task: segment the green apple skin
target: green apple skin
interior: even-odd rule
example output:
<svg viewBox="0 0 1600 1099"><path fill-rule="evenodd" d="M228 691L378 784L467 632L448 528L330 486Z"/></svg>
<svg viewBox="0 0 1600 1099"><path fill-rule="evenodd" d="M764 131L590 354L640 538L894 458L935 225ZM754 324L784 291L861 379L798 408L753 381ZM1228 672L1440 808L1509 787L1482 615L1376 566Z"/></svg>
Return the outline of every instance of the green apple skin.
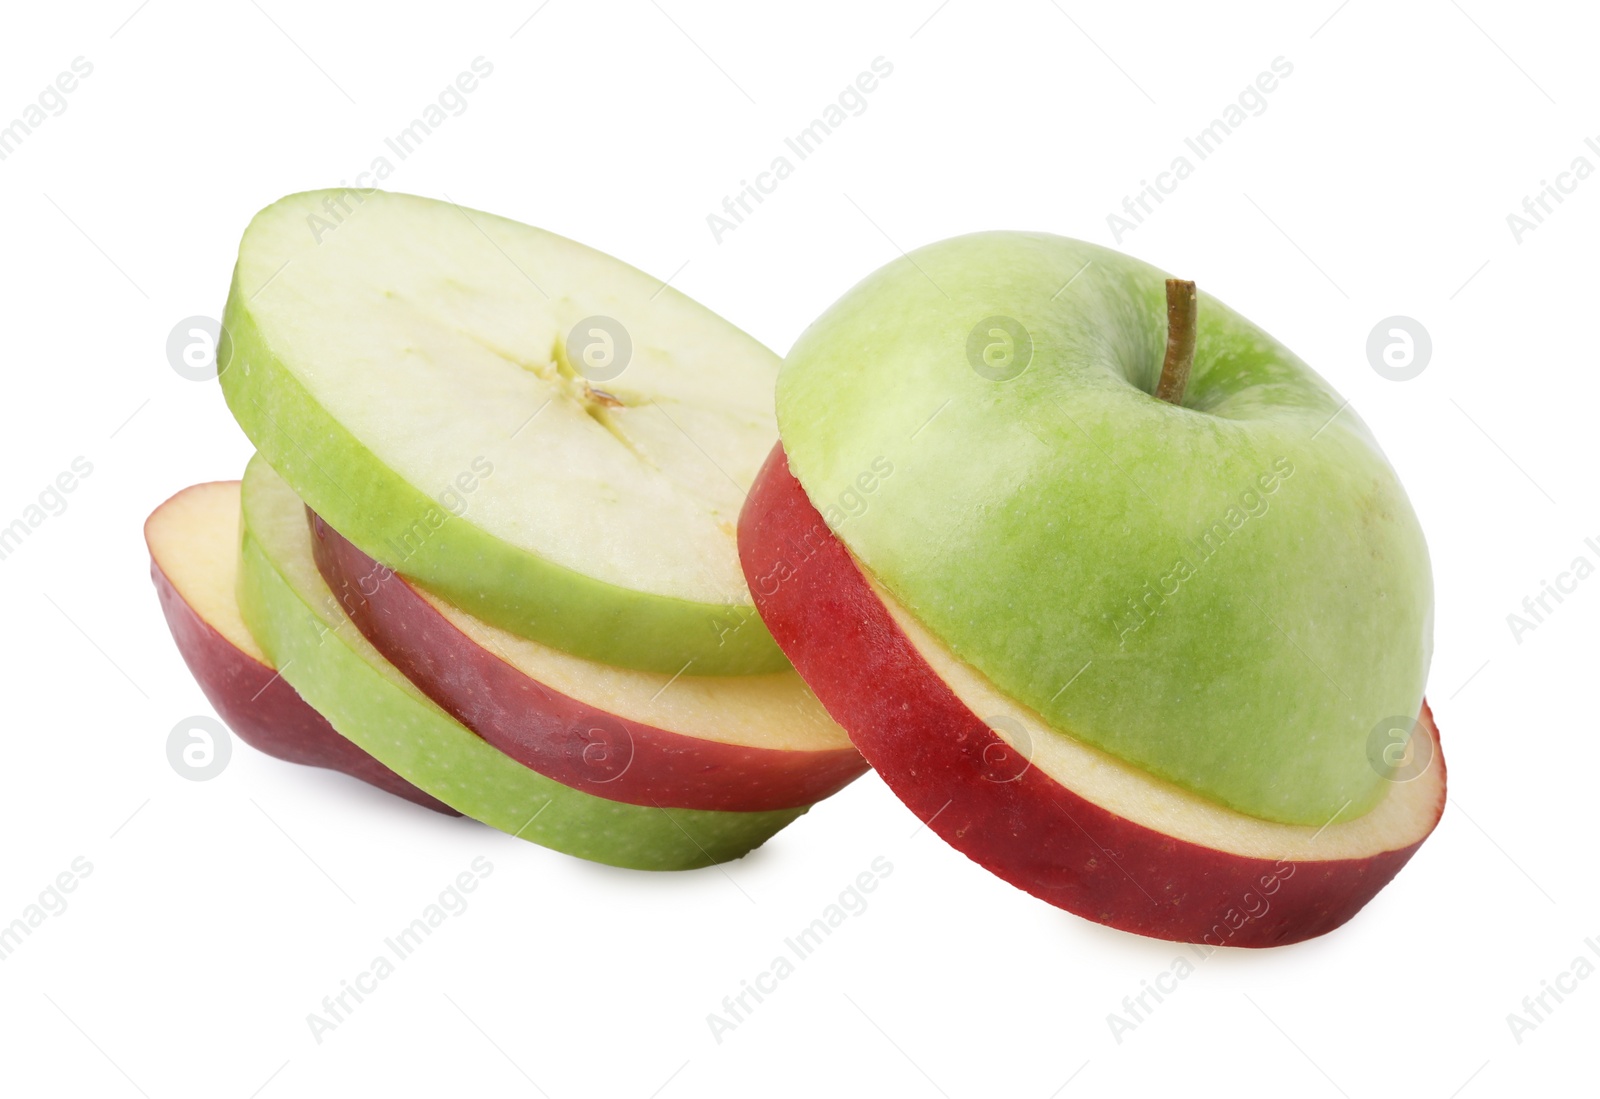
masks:
<svg viewBox="0 0 1600 1099"><path fill-rule="evenodd" d="M1000 232L957 237L916 251L866 277L810 326L787 356L776 391L779 429L792 471L838 538L884 587L958 656L1050 725L1227 807L1270 821L1318 826L1366 812L1386 785L1367 755L1368 736L1380 720L1419 712L1432 647L1432 580L1425 540L1405 493L1370 433L1341 397L1287 348L1210 296L1201 294L1194 368L1181 407L1152 397L1166 345L1165 273L1107 248L1044 234ZM997 316L1020 323L1028 338L991 322Z"/></svg>
<svg viewBox="0 0 1600 1099"><path fill-rule="evenodd" d="M571 855L619 867L652 870L693 869L743 856L805 812L805 808L762 812L733 812L666 809L615 802L576 790L533 771L495 749L440 709L372 648L345 615L316 569L303 503L258 454L244 476L239 602L246 625L292 687L345 737L416 786L463 813L510 834Z"/></svg>
<svg viewBox="0 0 1600 1099"><path fill-rule="evenodd" d="M738 570L733 528L744 493L776 437L769 397L778 359L759 343L669 287L609 256L529 226L413 196L333 191L291 195L261 212L246 233L223 317L230 347L219 351L219 378L230 409L254 445L305 501L368 555L489 623L589 659L656 672L728 675L783 671L789 667L755 612ZM679 472L688 466L710 501L690 537L667 522L591 524L615 499L615 486L589 474L572 421L608 438L570 397L574 386L538 376L554 333L591 310L625 317L634 332L636 361L612 386L622 394L638 374L657 383L633 408L606 411L641 438L627 441L651 461L675 447ZM534 293L489 233L515 255L518 241L554 252L558 279L563 261L608 290L587 300L551 281L552 300ZM548 477L529 491L529 506L501 502L500 512L520 517L566 557L529 545L477 519L490 494L530 475ZM422 302L411 313L359 330L351 318L378 309L394 271L421 267L412 291ZM396 440L353 433L345 420L356 410L402 407L418 420ZM308 376L331 393L329 363L304 360L306 344L344 362L359 384L338 413L306 383ZM431 349L437 362L431 392L396 394L388 370ZM495 470L458 515L437 500L479 455ZM469 328L475 321L517 330L503 315L527 310L525 346L501 352ZM502 375L472 392L449 372L470 353L498 362ZM328 216L325 195L354 210L318 244L305 219ZM659 575L646 580L607 561L626 552L647 563L660 558ZM536 511L551 485L577 498L560 517ZM307 340L314 324L348 329L325 343ZM546 445L536 437L561 416L566 432ZM395 459L413 456L432 473L400 472ZM390 250L363 264L361 247ZM724 363L726 386L706 375ZM433 328L433 312L457 311ZM565 461L573 472L547 476Z"/></svg>

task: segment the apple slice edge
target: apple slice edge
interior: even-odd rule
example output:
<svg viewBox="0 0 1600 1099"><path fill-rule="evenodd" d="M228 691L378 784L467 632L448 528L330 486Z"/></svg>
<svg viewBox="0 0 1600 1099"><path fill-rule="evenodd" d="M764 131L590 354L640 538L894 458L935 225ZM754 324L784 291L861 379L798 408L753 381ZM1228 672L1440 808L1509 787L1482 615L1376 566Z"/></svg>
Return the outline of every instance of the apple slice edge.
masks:
<svg viewBox="0 0 1600 1099"><path fill-rule="evenodd" d="M261 752L287 762L338 771L443 815L460 816L459 812L411 784L338 733L324 717L300 697L261 653L233 602L233 578L237 571L238 481L203 482L180 490L152 512L144 524L152 580L169 630L183 660L216 713L239 738ZM188 590L169 573L187 574L198 584ZM185 523L199 523L199 530L168 531ZM196 579L194 574L209 569L219 574ZM198 515L174 515L193 506Z"/></svg>
<svg viewBox="0 0 1600 1099"><path fill-rule="evenodd" d="M1026 758L967 705L929 662L926 635L915 644L906 631L915 621L890 609L882 592L829 529L788 466L781 444L770 454L748 497L738 525L741 560L758 609L780 646L894 793L941 838L992 873L1052 905L1121 930L1176 941L1250 947L1284 945L1322 935L1348 921L1396 874L1435 827L1445 805L1445 767L1431 713L1424 702L1419 721L1434 751L1429 769L1411 783L1394 783L1385 799L1407 798L1397 819L1405 830L1356 850L1327 836L1366 818L1316 829L1259 821L1221 808L1267 843L1200 843L1141 823L1132 817L1183 819L1184 805L1167 783L1146 775L1150 805L1103 805ZM1281 837L1281 856L1271 856L1272 837ZM1319 849L1339 857L1315 857Z"/></svg>
<svg viewBox="0 0 1600 1099"><path fill-rule="evenodd" d="M513 637L426 593L367 555L307 507L317 569L361 634L432 700L503 753L559 782L609 799L670 808L758 811L806 807L833 795L868 769L863 758L817 709L812 712L831 728L836 745L788 749L721 741L651 722L550 684L516 654L546 648L535 641ZM578 657L546 649L549 661L594 668L596 675L632 683L647 680L658 695L682 679L630 669L604 668ZM713 679L723 689L743 687L746 676ZM796 692L816 707L794 673L786 673ZM467 622L489 647L464 631ZM604 684L588 684L602 695Z"/></svg>

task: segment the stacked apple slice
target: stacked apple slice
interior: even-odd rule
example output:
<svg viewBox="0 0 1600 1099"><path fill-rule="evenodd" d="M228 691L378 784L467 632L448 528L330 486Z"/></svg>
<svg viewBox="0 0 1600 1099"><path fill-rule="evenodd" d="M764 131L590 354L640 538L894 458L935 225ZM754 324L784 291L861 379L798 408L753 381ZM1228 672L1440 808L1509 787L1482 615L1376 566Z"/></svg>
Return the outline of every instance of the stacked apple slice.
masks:
<svg viewBox="0 0 1600 1099"><path fill-rule="evenodd" d="M152 576L169 627L182 656L213 707L239 737L261 751L287 761L340 771L437 811L457 815L456 811L409 783L342 736L282 679L243 621L236 596L239 558L240 501L239 481L198 484L183 490L159 507L146 522L145 535L152 562Z"/></svg>
<svg viewBox="0 0 1600 1099"><path fill-rule="evenodd" d="M1280 945L1323 933L1346 921L1391 879L1433 829L1445 805L1445 769L1423 692L1431 649L1432 591L1426 545L1402 487L1362 422L1303 361L1222 304L1142 263L1103 248L1042 234L986 233L934 244L873 273L814 322L787 356L776 390L781 439L741 514L740 555L759 610L786 653L893 791L943 839L995 874L1053 904L1112 926L1165 938L1239 946Z"/></svg>
<svg viewBox="0 0 1600 1099"><path fill-rule="evenodd" d="M151 518L159 588L166 557L187 552L210 561L208 579L164 599L182 648L191 612L231 626L216 633L298 694L261 689L237 703L254 680L211 669L239 661L186 655L226 719L256 744L263 729L315 727L328 764L553 848L613 865L657 869L693 867L740 856L864 771L865 763L787 663L752 607L737 561L734 519L776 433L770 409L776 359L752 339L667 286L605 255L539 230L429 199L349 191L291 196L260 213L244 235L224 323L232 345L218 368L230 407L258 450L235 497L230 486L196 486ZM307 224L330 198L351 212L333 233L313 234ZM215 545L239 534L235 606ZM209 500L205 513L181 523L162 514L192 497Z"/></svg>

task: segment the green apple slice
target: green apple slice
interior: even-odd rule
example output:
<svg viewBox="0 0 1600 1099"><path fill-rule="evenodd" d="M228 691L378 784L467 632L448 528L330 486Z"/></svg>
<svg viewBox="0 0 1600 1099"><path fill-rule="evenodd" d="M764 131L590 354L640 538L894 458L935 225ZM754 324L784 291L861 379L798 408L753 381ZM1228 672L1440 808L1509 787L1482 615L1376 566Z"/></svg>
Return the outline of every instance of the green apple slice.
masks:
<svg viewBox="0 0 1600 1099"><path fill-rule="evenodd" d="M371 646L346 616L317 570L303 503L258 454L244 476L239 608L254 637L288 682L344 736L410 782L458 810L503 831L568 854L616 866L659 870L695 868L742 856L802 814L804 809L746 812L665 809L617 802L573 789L533 771L495 749L435 705Z"/></svg>
<svg viewBox="0 0 1600 1099"><path fill-rule="evenodd" d="M232 351L219 355L221 382L231 409L255 445L300 497L368 555L496 626L590 659L644 670L719 675L775 671L788 667L751 605L737 562L734 528L743 497L777 435L771 407L778 359L758 342L662 282L604 254L548 232L443 202L401 195L343 190L292 195L260 212L244 233L225 316Z"/></svg>
<svg viewBox="0 0 1600 1099"><path fill-rule="evenodd" d="M1281 343L1213 298L1201 294L1194 366L1181 406L1153 397L1168 335L1164 272L1108 249L1044 234L984 233L940 242L880 268L838 301L794 344L777 383L777 414L790 468L830 528L875 580L956 656L1063 736L1075 737L1227 807L1265 820L1318 826L1370 810L1388 785L1368 746L1379 724L1419 711L1431 652L1432 580L1424 536L1396 475L1349 404Z"/></svg>

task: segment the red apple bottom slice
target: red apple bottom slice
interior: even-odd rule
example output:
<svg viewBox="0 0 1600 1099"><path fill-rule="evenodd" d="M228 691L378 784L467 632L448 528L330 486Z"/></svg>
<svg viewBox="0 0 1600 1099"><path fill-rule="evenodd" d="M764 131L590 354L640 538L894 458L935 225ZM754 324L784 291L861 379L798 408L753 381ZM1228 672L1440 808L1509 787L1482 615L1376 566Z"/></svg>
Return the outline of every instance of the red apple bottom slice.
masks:
<svg viewBox="0 0 1600 1099"><path fill-rule="evenodd" d="M1057 907L1113 927L1160 939L1242 947L1280 946L1322 935L1346 922L1389 882L1436 826L1446 801L1445 767L1431 713L1425 702L1418 722L1432 760L1418 777L1391 784L1377 807L1358 818L1317 828L1268 822L1224 808L1049 728L1035 713L1003 695L926 631L871 578L833 535L790 471L781 446L771 454L748 497L738 525L741 560L757 606L769 629L815 693L898 797L943 840L1004 880Z"/></svg>
<svg viewBox="0 0 1600 1099"><path fill-rule="evenodd" d="M168 626L182 657L214 710L239 738L264 753L289 762L339 771L439 813L460 816L454 809L411 784L341 735L278 674L243 622L235 597L240 519L240 482L203 483L184 489L152 513L144 528L151 559L151 573Z"/></svg>
<svg viewBox="0 0 1600 1099"><path fill-rule="evenodd" d="M571 787L615 801L680 809L756 812L806 807L835 793L866 771L867 764L794 671L756 675L708 677L692 675L692 663L675 676L609 666L568 654L492 626L414 585L367 555L308 509L316 567L362 634L430 699L499 751L543 775Z"/></svg>

